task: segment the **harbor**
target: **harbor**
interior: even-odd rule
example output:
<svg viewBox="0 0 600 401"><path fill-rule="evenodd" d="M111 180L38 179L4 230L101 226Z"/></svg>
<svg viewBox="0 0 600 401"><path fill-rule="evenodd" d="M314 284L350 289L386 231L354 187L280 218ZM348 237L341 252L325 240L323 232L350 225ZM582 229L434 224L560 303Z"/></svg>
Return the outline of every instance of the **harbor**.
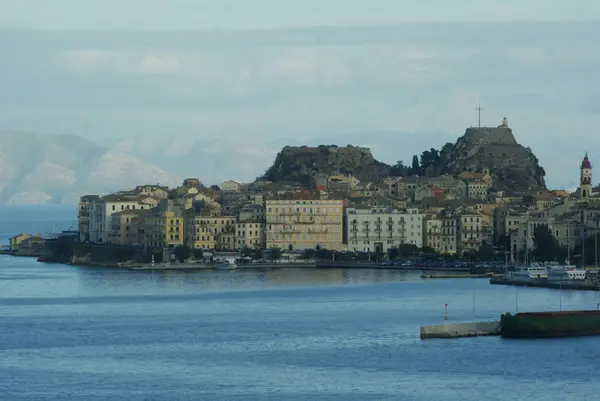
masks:
<svg viewBox="0 0 600 401"><path fill-rule="evenodd" d="M558 281L550 281L546 279L537 279L523 280L513 279L501 276L490 278L490 284L495 285L504 285L524 287L530 287L549 288L563 290L573 290L596 291L600 291L600 287L598 283L590 280L580 280Z"/></svg>
<svg viewBox="0 0 600 401"><path fill-rule="evenodd" d="M572 311L526 312L512 314L508 313L502 314L499 321L464 323L446 323L438 325L420 326L420 339L473 337L484 336L500 336L504 338L527 338L534 339L562 337L574 337L600 335L600 310L576 310Z"/></svg>

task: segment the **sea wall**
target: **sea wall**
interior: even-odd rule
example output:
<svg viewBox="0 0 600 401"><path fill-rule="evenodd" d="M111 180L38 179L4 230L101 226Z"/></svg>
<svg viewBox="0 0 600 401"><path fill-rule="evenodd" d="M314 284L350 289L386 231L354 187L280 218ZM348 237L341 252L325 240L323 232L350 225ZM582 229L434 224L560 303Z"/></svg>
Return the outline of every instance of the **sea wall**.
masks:
<svg viewBox="0 0 600 401"><path fill-rule="evenodd" d="M500 335L500 321L494 321L492 322L485 322L446 324L427 326L422 326L420 329L420 335L421 339L434 338L455 338L464 337L483 336Z"/></svg>
<svg viewBox="0 0 600 401"><path fill-rule="evenodd" d="M39 255L39 261L43 262L87 265L110 266L129 261L141 263L150 261L153 255L142 248L127 247L112 245L88 244L82 244L71 239L65 238L58 238L60 239L46 241ZM154 259L158 262L162 262L162 254L157 254Z"/></svg>

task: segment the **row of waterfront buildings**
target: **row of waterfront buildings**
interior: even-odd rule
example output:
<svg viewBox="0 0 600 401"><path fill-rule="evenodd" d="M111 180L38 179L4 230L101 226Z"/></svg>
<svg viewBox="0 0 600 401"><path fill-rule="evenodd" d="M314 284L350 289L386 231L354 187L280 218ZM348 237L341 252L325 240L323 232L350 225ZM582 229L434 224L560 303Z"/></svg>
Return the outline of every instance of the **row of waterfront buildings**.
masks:
<svg viewBox="0 0 600 401"><path fill-rule="evenodd" d="M333 185L309 190L283 185L240 184L229 180L219 187L206 188L196 179L187 179L180 187L172 189L158 185L146 185L104 196L88 195L81 198L79 206L79 227L80 241L85 242L163 249L184 245L203 250L237 250L244 247L261 249L275 247L288 250L320 249L383 252L403 244L433 248L437 253L455 255L479 249L484 244L510 245L516 253L533 247L533 233L537 225L546 224L562 245L574 247L590 232L600 228L600 203L591 186L591 165L586 155L581 168L581 187L575 195L560 191L526 194L509 194L491 189L492 182L488 172L470 173L469 177L395 178L376 184L362 185L349 177L346 188L339 188L343 180L336 176Z"/></svg>

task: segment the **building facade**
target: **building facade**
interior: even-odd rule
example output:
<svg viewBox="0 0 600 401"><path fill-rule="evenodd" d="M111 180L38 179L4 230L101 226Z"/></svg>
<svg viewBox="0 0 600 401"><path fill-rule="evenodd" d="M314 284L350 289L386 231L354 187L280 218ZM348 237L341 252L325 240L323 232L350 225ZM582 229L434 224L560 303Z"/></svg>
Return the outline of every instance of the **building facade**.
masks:
<svg viewBox="0 0 600 401"><path fill-rule="evenodd" d="M348 208L347 213L347 229L348 250L381 253L387 253L390 248L395 248L402 244L413 244L419 247L423 246L422 233L422 225L423 217L417 209L407 209L406 211L394 210L390 208L378 208L364 209Z"/></svg>
<svg viewBox="0 0 600 401"><path fill-rule="evenodd" d="M196 213L186 213L186 233L187 245L192 248L207 250L233 250L237 249L235 242L235 228L236 218L233 216L208 216Z"/></svg>
<svg viewBox="0 0 600 401"><path fill-rule="evenodd" d="M344 200L267 200L265 204L266 212L266 248L275 247L287 250L320 249L344 250L343 234Z"/></svg>
<svg viewBox="0 0 600 401"><path fill-rule="evenodd" d="M240 249L244 247L255 249L263 249L266 247L265 224L263 220L249 219L236 223L235 228L235 239L237 248Z"/></svg>

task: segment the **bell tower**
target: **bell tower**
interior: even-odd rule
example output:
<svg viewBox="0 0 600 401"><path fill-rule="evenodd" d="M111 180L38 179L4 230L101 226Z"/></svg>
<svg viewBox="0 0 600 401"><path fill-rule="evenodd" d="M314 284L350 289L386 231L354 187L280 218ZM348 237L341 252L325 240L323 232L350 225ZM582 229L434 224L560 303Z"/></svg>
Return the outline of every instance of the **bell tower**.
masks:
<svg viewBox="0 0 600 401"><path fill-rule="evenodd" d="M581 165L580 188L580 198L588 198L592 196L592 167L591 163L588 158L587 151Z"/></svg>

